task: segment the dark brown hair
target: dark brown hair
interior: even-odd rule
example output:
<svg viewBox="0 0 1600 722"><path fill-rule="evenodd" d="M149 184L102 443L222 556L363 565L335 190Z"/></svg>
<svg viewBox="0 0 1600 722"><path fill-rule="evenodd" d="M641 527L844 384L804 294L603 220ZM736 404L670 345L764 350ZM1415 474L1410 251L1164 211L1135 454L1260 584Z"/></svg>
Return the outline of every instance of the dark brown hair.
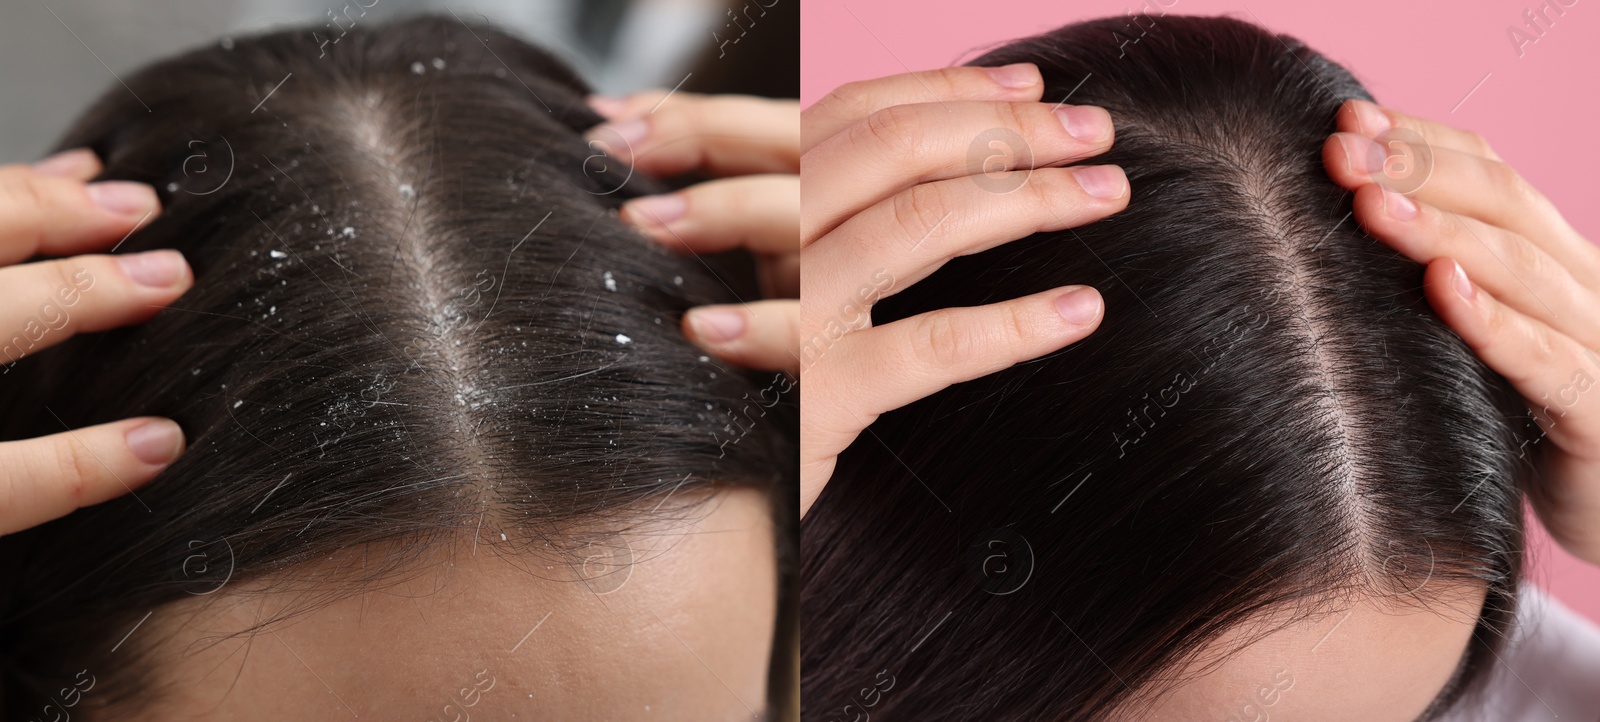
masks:
<svg viewBox="0 0 1600 722"><path fill-rule="evenodd" d="M1490 589L1471 648L1451 690L1471 684L1510 622L1522 550L1519 482L1532 468L1518 453L1529 418L1510 388L1431 312L1422 293L1422 267L1363 234L1351 216L1351 196L1327 178L1319 154L1343 101L1371 97L1349 73L1297 41L1230 18L1162 16L1130 29L1126 17L1080 23L1006 45L974 61L980 66L1036 62L1047 86L1044 99L1105 107L1118 129L1112 151L1086 162L1124 167L1133 193L1126 211L1080 229L1043 233L950 263L872 310L877 325L941 307L979 305L1081 282L1106 297L1106 318L1093 336L1058 353L952 388L883 416L846 453L802 528L803 717L809 720L897 719L1083 720L1127 710L1211 639L1257 612L1353 592L1427 595L1448 580L1474 580Z"/></svg>
<svg viewBox="0 0 1600 722"><path fill-rule="evenodd" d="M32 715L82 668L99 678L93 698L106 703L148 696L139 636L111 651L148 610L243 579L288 574L306 560L358 544L398 550L333 591L356 591L462 536L531 553L567 554L582 542L563 534L575 525L616 531L647 517L689 513L668 498L729 483L770 488L779 520L794 518L796 415L787 379L729 367L695 349L680 333L681 314L691 306L753 299L758 294L749 256L711 259L668 253L621 224L614 211L624 199L662 190L586 145L580 133L601 120L585 105L586 85L549 55L498 31L445 18L419 18L386 26L357 28L325 47L307 30L233 40L152 65L110 90L64 138L61 147L90 146L107 162L102 178L147 182L159 190L166 211L118 249L178 248L195 269L194 290L142 326L80 338L22 362L0 382L0 438L21 438L142 414L170 416L185 428L190 451L136 493L0 540L0 658L7 715Z"/></svg>

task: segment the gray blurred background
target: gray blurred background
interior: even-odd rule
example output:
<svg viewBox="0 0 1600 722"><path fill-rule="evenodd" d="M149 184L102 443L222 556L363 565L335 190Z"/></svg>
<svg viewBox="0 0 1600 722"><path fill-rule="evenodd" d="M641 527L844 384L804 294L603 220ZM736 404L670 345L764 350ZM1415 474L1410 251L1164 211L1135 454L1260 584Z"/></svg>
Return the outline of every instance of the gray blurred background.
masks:
<svg viewBox="0 0 1600 722"><path fill-rule="evenodd" d="M71 121L104 91L118 85L117 78L153 60L228 37L293 25L321 31L320 38L337 37L339 27L362 26L417 13L455 14L468 22L485 20L562 55L602 93L622 93L650 87L674 87L688 77L682 89L703 92L737 92L795 98L798 90L798 0L460 0L69 0L0 0L0 164L35 160L57 141Z"/></svg>

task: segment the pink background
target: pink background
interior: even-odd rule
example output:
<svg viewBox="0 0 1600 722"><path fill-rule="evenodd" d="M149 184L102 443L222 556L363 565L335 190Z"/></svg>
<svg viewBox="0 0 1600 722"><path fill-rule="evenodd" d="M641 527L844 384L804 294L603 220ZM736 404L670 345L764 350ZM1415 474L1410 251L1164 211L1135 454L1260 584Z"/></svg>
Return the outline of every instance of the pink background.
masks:
<svg viewBox="0 0 1600 722"><path fill-rule="evenodd" d="M1507 30L1514 26L1530 33L1524 11L1554 5L1557 0L1430 0L1419 2L1351 0L1312 3L1305 0L1251 0L1247 3L1206 0L966 0L807 0L802 6L802 103L810 104L844 82L961 63L1002 42L1089 18L1145 13L1159 21L1159 14L1232 15L1297 37L1353 71L1380 102L1410 113L1474 130L1488 138L1498 153L1555 202L1578 230L1591 239L1600 238L1600 204L1592 199L1596 184L1580 182L1581 173L1592 174L1600 154L1595 77L1600 70L1600 3L1572 0L1563 17L1550 9L1554 24L1540 23L1541 37L1517 50ZM1600 569L1580 562L1553 545L1535 521L1528 574L1576 610L1600 622Z"/></svg>

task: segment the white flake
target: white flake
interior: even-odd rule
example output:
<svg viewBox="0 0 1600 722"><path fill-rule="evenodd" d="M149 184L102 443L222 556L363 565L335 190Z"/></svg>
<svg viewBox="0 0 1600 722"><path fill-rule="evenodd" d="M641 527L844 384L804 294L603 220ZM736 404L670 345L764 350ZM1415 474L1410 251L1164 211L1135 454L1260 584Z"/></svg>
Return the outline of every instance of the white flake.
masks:
<svg viewBox="0 0 1600 722"><path fill-rule="evenodd" d="M618 290L616 282L612 272L610 270L603 273L604 285L608 291L615 292Z"/></svg>
<svg viewBox="0 0 1600 722"><path fill-rule="evenodd" d="M425 66L419 61L411 63L413 64L409 67L414 74L421 75L425 72Z"/></svg>
<svg viewBox="0 0 1600 722"><path fill-rule="evenodd" d="M288 253L278 250L270 250L269 255L273 258L277 259L281 259L288 258Z"/></svg>
<svg viewBox="0 0 1600 722"><path fill-rule="evenodd" d="M616 342L620 345L628 345L632 343L632 340L628 335L618 333L615 338Z"/></svg>

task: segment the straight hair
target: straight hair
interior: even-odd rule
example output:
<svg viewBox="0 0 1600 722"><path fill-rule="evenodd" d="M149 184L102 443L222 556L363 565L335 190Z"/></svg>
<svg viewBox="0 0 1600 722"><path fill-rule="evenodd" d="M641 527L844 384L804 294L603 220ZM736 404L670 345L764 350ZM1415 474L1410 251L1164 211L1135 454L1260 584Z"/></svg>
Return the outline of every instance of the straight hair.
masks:
<svg viewBox="0 0 1600 722"><path fill-rule="evenodd" d="M95 705L144 702L156 696L144 635L118 642L146 613L176 601L266 579L268 589L315 590L285 617L391 579L461 541L562 560L573 583L597 583L580 571L591 554L618 575L634 560L615 543L617 534L653 521L691 521L709 490L737 485L769 490L781 547L792 547L797 490L797 413L787 377L742 370L702 354L679 331L686 308L756 298L756 275L748 254L705 258L670 253L623 225L616 212L622 201L664 188L599 153L580 134L602 120L585 105L586 84L550 55L493 28L424 16L387 25L351 29L334 43L301 29L230 40L149 66L114 87L73 126L60 147L91 147L106 163L101 177L154 185L166 210L118 250L180 249L195 271L195 288L143 325L79 338L24 360L0 381L0 439L25 438L136 415L170 416L187 432L188 453L137 492L0 540L0 677L7 716L34 715L83 671L96 677ZM295 573L310 561L353 548L374 552L336 579L299 579ZM788 678L781 654L773 677Z"/></svg>
<svg viewBox="0 0 1600 722"><path fill-rule="evenodd" d="M839 459L836 472L802 526L803 717L808 720L897 719L1084 720L1135 712L1224 631L1275 609L1317 614L1364 593L1435 603L1432 591L1455 580L1487 585L1489 594L1453 690L1470 688L1511 623L1523 543L1520 485L1532 468L1522 445L1534 428L1516 394L1431 312L1422 292L1423 267L1368 237L1352 219L1352 196L1329 180L1319 154L1344 100L1372 98L1347 71L1295 40L1232 18L1163 16L1130 33L1125 17L1078 23L993 49L972 64L1037 63L1044 77L1044 99L1105 107L1118 129L1112 150L1084 163L1121 165L1133 192L1127 210L1081 228L1046 232L947 263L936 273L873 307L875 326L943 307L981 305L1072 284L1091 284L1105 297L1105 318L1094 335L1057 353L960 385L881 416Z"/></svg>

